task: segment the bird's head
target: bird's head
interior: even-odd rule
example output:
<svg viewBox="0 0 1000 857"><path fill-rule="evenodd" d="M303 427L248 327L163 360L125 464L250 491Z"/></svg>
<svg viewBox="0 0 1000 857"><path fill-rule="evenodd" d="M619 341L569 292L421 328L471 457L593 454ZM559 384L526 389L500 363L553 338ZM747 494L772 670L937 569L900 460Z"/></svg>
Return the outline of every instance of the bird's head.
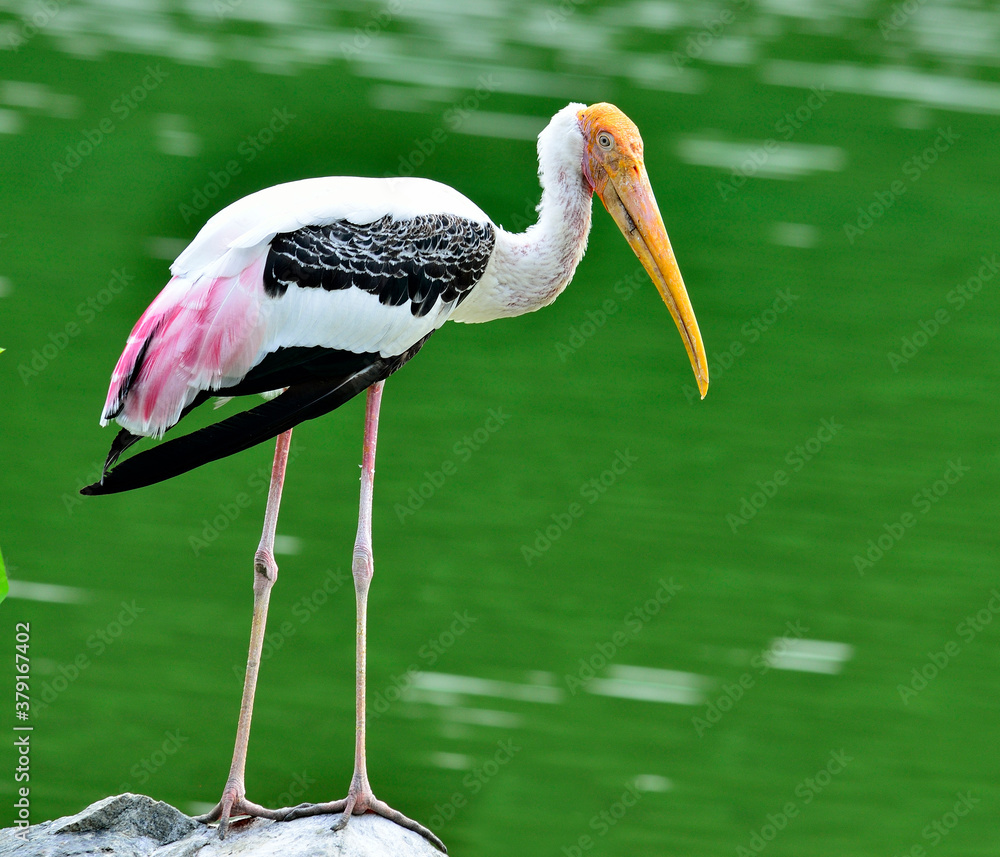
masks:
<svg viewBox="0 0 1000 857"><path fill-rule="evenodd" d="M599 103L577 111L577 118L585 142L582 168L586 180L614 219L659 291L679 330L694 371L702 398L707 392L709 381L708 363L697 322L643 163L643 144L636 125L614 105Z"/></svg>

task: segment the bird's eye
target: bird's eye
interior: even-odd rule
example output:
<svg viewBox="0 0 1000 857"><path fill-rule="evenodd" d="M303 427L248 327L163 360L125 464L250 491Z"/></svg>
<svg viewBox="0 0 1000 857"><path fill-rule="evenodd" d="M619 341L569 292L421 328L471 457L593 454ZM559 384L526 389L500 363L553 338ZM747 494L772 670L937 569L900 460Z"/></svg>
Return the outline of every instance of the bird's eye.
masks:
<svg viewBox="0 0 1000 857"><path fill-rule="evenodd" d="M608 132L600 132L597 138L598 143L600 147L606 150L611 150L613 143L613 138Z"/></svg>

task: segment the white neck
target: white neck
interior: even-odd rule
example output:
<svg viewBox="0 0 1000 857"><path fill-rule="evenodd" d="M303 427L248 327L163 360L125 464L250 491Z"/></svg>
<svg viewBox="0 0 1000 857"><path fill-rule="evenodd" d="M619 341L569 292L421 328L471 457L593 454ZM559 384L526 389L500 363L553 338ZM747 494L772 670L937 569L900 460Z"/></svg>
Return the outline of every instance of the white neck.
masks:
<svg viewBox="0 0 1000 857"><path fill-rule="evenodd" d="M553 302L569 283L584 253L591 225L592 191L582 172L584 141L575 114L585 105L571 104L555 115L538 139L539 177L542 189L538 221L523 233L512 234L497 226L496 245L486 272L469 297L450 317L455 321L478 322L519 315L536 310Z"/></svg>

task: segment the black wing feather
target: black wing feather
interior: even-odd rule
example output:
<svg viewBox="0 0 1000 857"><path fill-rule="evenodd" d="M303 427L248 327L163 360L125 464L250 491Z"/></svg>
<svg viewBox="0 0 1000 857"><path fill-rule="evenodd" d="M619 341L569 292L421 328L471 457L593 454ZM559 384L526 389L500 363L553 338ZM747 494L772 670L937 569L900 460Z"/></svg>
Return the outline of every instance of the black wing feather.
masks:
<svg viewBox="0 0 1000 857"><path fill-rule="evenodd" d="M398 306L409 301L412 314L418 317L428 314L438 299L461 302L482 277L496 244L494 226L453 215L434 214L398 220L389 215L367 224L356 224L343 220L319 227L312 226L274 236L266 261L263 276L265 292L272 298L281 297L290 285L331 291L355 287L376 295L384 306Z"/></svg>
<svg viewBox="0 0 1000 857"><path fill-rule="evenodd" d="M321 416L337 408L373 384L385 379L411 358L426 341L426 337L401 355L386 358L370 354L368 363L351 374L332 380L309 380L292 386L277 397L254 408L176 439L165 442L129 458L105 474L100 482L85 487L80 492L85 495L99 495L117 493L158 483L224 457L243 451L277 436L304 421Z"/></svg>

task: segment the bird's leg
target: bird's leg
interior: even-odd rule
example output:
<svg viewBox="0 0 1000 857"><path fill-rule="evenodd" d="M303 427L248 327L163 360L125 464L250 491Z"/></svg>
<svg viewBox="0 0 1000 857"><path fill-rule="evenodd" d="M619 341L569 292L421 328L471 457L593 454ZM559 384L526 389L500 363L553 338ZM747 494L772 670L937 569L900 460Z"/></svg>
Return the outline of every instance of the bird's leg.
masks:
<svg viewBox="0 0 1000 857"><path fill-rule="evenodd" d="M346 826L351 816L372 812L420 834L446 854L447 850L438 837L425 827L405 816L374 796L367 775L365 746L366 738L366 653L367 597L374 569L371 534L373 487L378 421L383 382L379 382L368 388L361 482L359 521L352 566L357 602L356 698L356 736L354 772L348 794L345 799L323 804L305 804L289 809L283 816L284 820L320 814L343 813L333 829L339 830Z"/></svg>
<svg viewBox="0 0 1000 857"><path fill-rule="evenodd" d="M235 746L231 769L220 801L212 811L195 819L204 822L219 821L219 838L224 838L231 817L241 815L276 818L277 812L247 801L245 795L245 767L256 685L265 633L267 613L271 589L277 577L278 569L274 556L274 541L279 508L292 433L291 429L277 438L262 535L254 560L254 601L249 652Z"/></svg>

